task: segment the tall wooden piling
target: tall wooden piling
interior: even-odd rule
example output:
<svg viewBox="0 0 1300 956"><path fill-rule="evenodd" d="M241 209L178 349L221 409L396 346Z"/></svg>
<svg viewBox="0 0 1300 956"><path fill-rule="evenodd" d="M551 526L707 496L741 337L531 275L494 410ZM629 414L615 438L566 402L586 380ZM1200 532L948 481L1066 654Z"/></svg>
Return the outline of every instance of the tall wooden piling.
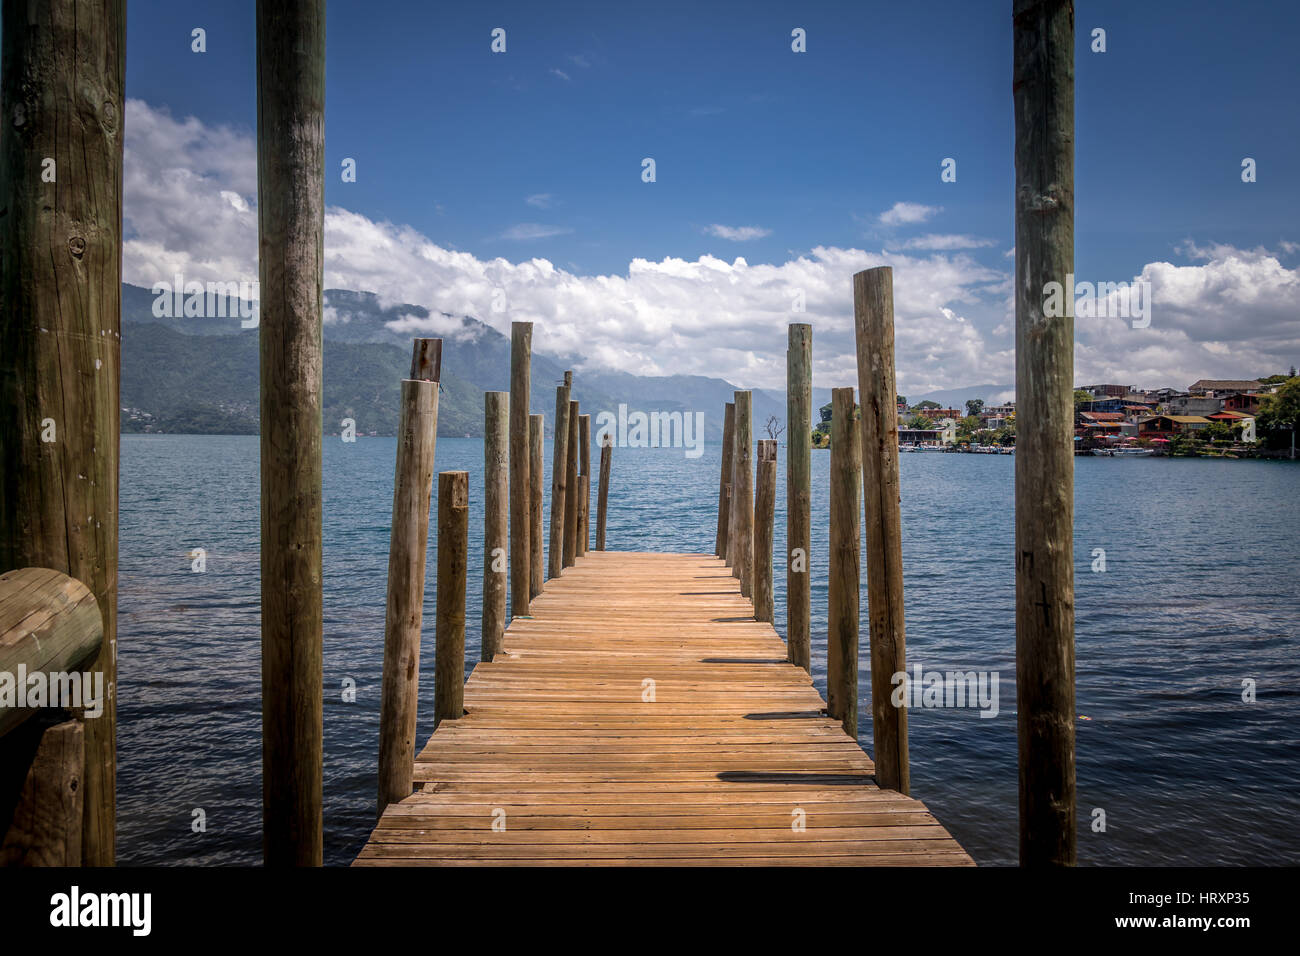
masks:
<svg viewBox="0 0 1300 956"><path fill-rule="evenodd" d="M531 470L529 413L530 403L532 322L512 322L511 375L509 421L509 523L510 607L512 616L527 616L532 593L531 498Z"/></svg>
<svg viewBox="0 0 1300 956"><path fill-rule="evenodd" d="M719 490L717 530L715 538L715 554L725 559L728 553L729 511L729 498L728 489L731 481L732 459L734 448L734 427L735 407L734 402L727 402L724 407L724 412Z"/></svg>
<svg viewBox="0 0 1300 956"><path fill-rule="evenodd" d="M570 393L573 372L565 371L564 384L557 387L555 427L553 441L553 454L548 563L548 578L561 576L563 565L565 529L566 489L569 456L568 452Z"/></svg>
<svg viewBox="0 0 1300 956"><path fill-rule="evenodd" d="M439 472L435 660L435 729L443 719L459 719L464 713L465 624L468 533L468 473L464 471Z"/></svg>
<svg viewBox="0 0 1300 956"><path fill-rule="evenodd" d="M733 410L733 427L730 454L730 466L727 487L728 524L725 557L726 564L731 570L733 577L739 578L740 570L737 564L738 529L739 515L735 504L738 486L737 479L738 461L739 463L737 421L735 412L736 402L731 403Z"/></svg>
<svg viewBox="0 0 1300 956"><path fill-rule="evenodd" d="M258 198L260 296L261 532L264 860L267 865L320 865L322 856L322 518L321 443L325 17L325 0L262 0L257 4Z"/></svg>
<svg viewBox="0 0 1300 956"><path fill-rule="evenodd" d="M603 437L601 445L600 470L599 477L596 547L597 551L605 551L608 496L612 464L612 451L613 439L607 432Z"/></svg>
<svg viewBox="0 0 1300 956"><path fill-rule="evenodd" d="M735 481L733 485L732 505L736 513L736 539L734 571L739 578L742 596L753 597L753 556L754 534L753 488L754 482L752 395L751 391L736 391L734 395L736 443L735 458Z"/></svg>
<svg viewBox="0 0 1300 956"><path fill-rule="evenodd" d="M856 740L860 589L859 585L860 561L859 488L862 481L860 436L854 414L854 389L837 388L832 390L831 458L830 475L828 628L827 661L828 715L841 721L845 732Z"/></svg>
<svg viewBox="0 0 1300 956"><path fill-rule="evenodd" d="M126 12L124 0L50 0L37 6L9 1L3 5L0 99L6 132L0 138L0 411L0 572L32 566L56 569L82 581L96 596L103 623L103 645L85 669L102 675L106 698L102 715L84 721L81 860L92 866L112 866L115 860L116 698L121 241Z"/></svg>
<svg viewBox="0 0 1300 956"><path fill-rule="evenodd" d="M481 630L481 660L490 662L501 649L506 625L509 510L514 506L515 495L509 491L510 443L514 436L508 433L514 417L510 408L510 395L505 392L485 392L485 434L483 586Z"/></svg>
<svg viewBox="0 0 1300 956"><path fill-rule="evenodd" d="M576 553L578 557L584 556L589 549L590 539L590 472L591 416L587 414L579 415L579 448L580 490L578 516L578 529Z"/></svg>
<svg viewBox="0 0 1300 956"><path fill-rule="evenodd" d="M873 746L877 780L881 788L908 794L910 787L906 709L892 705L893 674L906 673L906 666L894 334L892 268L878 267L854 275L855 326L861 415L861 464L863 481L872 689Z"/></svg>
<svg viewBox="0 0 1300 956"><path fill-rule="evenodd" d="M754 546L753 599L756 621L774 622L773 571L774 507L775 503L777 466L777 441L772 438L758 441L754 526Z"/></svg>
<svg viewBox="0 0 1300 956"><path fill-rule="evenodd" d="M529 416L529 446L530 468L529 473L530 553L530 598L536 597L543 589L545 567L544 561L543 514L543 486L544 414L535 414Z"/></svg>
<svg viewBox="0 0 1300 956"><path fill-rule="evenodd" d="M566 468L564 522L563 567L573 566L576 560L578 525L578 503L580 496L578 477L580 418L579 403L572 399L569 404L567 453Z"/></svg>
<svg viewBox="0 0 1300 956"><path fill-rule="evenodd" d="M412 793L417 717L419 661L426 572L427 541L436 444L441 353L441 339L419 339L414 344L410 378L401 382L401 408L397 448L389 554L383 666L381 680L378 773L378 811Z"/></svg>
<svg viewBox="0 0 1300 956"><path fill-rule="evenodd" d="M787 654L790 662L809 672L811 665L810 639L811 619L811 463L812 365L811 350L812 328L810 324L792 323L788 329L787 382L786 555Z"/></svg>
<svg viewBox="0 0 1300 956"><path fill-rule="evenodd" d="M1075 679L1073 564L1073 303L1056 316L1047 315L1043 305L1049 283L1064 285L1074 269L1074 17L1070 0L1018 0L1014 3L1015 237L1017 446L1015 459L1016 593L1016 658L1019 756L1020 863L1026 866L1068 866L1076 864Z"/></svg>

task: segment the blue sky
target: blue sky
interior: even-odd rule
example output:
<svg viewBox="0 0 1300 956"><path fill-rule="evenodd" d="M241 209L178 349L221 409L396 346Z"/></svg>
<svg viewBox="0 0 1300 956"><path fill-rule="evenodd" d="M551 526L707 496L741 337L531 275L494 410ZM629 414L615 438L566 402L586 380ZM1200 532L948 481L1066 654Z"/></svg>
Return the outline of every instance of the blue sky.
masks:
<svg viewBox="0 0 1300 956"><path fill-rule="evenodd" d="M544 259L569 278L627 277L632 260L697 262L701 256L779 268L820 247L884 255L912 248L896 270L918 284L963 269L946 302L916 300L918 337L947 338L942 310L954 311L982 340L961 355L899 353L915 386L1006 380L1013 173L1010 0L933 3L441 3L331 0L327 33L326 203L484 262ZM1300 5L1255 2L1077 3L1076 274L1094 279L1128 280L1155 262L1184 268L1265 269L1278 289L1261 324L1273 328L1294 298L1299 201L1300 113L1293 104L1300 74L1292 44L1300 26ZM128 96L158 112L250 139L255 125L254 4L224 2L161 3L132 0L128 26ZM1082 359L1089 372L1156 376L1239 372L1283 358L1265 342L1211 370L1220 336L1188 326L1182 339L1211 344L1164 367L1150 355L1128 362L1106 351L1114 345L1132 355L1166 342L1094 342ZM665 324L649 304L622 339L598 315L575 317L576 303L542 299L519 306L543 323L578 323L551 343L560 351L609 334L598 356L605 364L636 366L637 343ZM736 343L694 370L718 374L733 366L765 384L779 364ZM1198 306L1186 297L1206 276L1173 272L1166 334ZM440 302L436 282L411 282L410 295L379 287L374 291L437 308L469 308L459 299ZM669 329L653 370L668 370L672 353L706 330ZM825 311L832 342L843 321L839 293ZM880 221L899 202L917 210L909 223ZM1242 184L1239 165L1246 155L1258 162L1258 182ZM207 53L189 50L193 27L207 30ZM1106 29L1106 53L1089 51L1093 26ZM939 181L944 157L957 159L957 182ZM357 183L339 180L344 157L357 160ZM807 53L790 51L795 26L807 31ZM641 182L642 158L655 158L657 182ZM506 29L506 53L489 50L494 27ZM839 374L843 357L827 356L818 373ZM128 222L141 235L148 216L132 217L128 175ZM1269 339L1285 353L1299 333Z"/></svg>

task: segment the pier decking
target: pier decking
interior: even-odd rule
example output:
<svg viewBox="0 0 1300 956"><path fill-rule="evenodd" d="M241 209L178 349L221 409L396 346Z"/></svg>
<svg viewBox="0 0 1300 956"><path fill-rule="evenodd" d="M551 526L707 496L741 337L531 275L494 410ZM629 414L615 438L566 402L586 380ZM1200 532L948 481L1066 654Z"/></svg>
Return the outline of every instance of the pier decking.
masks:
<svg viewBox="0 0 1300 956"><path fill-rule="evenodd" d="M786 647L771 625L754 621L752 605L722 560L713 556L592 551L554 580L531 603L531 617L514 619L493 662L478 664L465 687L465 717L443 721L415 761L416 792L388 807L354 865L973 865L973 861L919 801L875 786L872 761L824 710L825 702L804 671L786 662Z"/></svg>

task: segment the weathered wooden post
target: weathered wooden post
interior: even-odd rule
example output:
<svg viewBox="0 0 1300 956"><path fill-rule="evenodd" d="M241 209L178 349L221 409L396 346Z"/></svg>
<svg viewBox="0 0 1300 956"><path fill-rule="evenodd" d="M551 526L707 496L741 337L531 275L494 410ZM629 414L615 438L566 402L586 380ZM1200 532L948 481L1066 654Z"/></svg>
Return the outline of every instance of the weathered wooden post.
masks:
<svg viewBox="0 0 1300 956"><path fill-rule="evenodd" d="M598 507L596 541L596 550L601 551L605 550L608 495L612 463L612 451L613 439L607 432L603 437L601 448L600 468L598 494Z"/></svg>
<svg viewBox="0 0 1300 956"><path fill-rule="evenodd" d="M774 513L777 465L777 441L772 438L758 441L754 527L754 557L753 586L755 620L769 623L774 620L773 574L773 559Z"/></svg>
<svg viewBox="0 0 1300 956"><path fill-rule="evenodd" d="M733 427L730 457L730 470L727 487L728 526L725 558L727 566L731 569L732 576L739 579L740 571L737 562L739 514L735 504L738 492L737 474L739 458L738 445L739 436L737 428L738 422L735 411L736 405L733 399Z"/></svg>
<svg viewBox="0 0 1300 956"><path fill-rule="evenodd" d="M510 605L512 616L528 616L532 591L531 503L531 477L529 414L531 379L530 375L532 322L512 322L511 378L509 420L509 497Z"/></svg>
<svg viewBox="0 0 1300 956"><path fill-rule="evenodd" d="M878 786L908 794L910 787L906 708L892 705L893 675L906 672L904 604L902 559L892 276L891 267L878 267L854 275L854 298L859 394L861 401L861 443L866 553L872 688L873 749Z"/></svg>
<svg viewBox="0 0 1300 956"><path fill-rule="evenodd" d="M578 515L578 528L576 556L583 557L589 549L590 537L589 507L590 503L590 468L591 418L589 414L579 415L579 447L580 489Z"/></svg>
<svg viewBox="0 0 1300 956"><path fill-rule="evenodd" d="M530 468L529 472L530 532L530 599L542 593L544 581L543 484L544 414L535 414L529 416L529 446Z"/></svg>
<svg viewBox="0 0 1300 956"><path fill-rule="evenodd" d="M1048 315L1043 303L1050 282L1063 288L1074 267L1074 16L1070 0L1016 0L1014 7L1015 220L1017 441L1015 455L1017 692L1019 755L1020 863L1026 866L1073 866L1076 862L1075 680L1073 565L1073 304L1067 299L1060 315Z"/></svg>
<svg viewBox="0 0 1300 956"><path fill-rule="evenodd" d="M439 472L435 660L435 729L443 719L455 720L463 716L466 588L468 538L468 473L464 471Z"/></svg>
<svg viewBox="0 0 1300 956"><path fill-rule="evenodd" d="M862 479L860 437L855 419L854 392L852 388L832 389L831 462L830 482L827 683L828 716L841 721L845 732L856 741L859 625L859 554L860 550L859 489Z"/></svg>
<svg viewBox="0 0 1300 956"><path fill-rule="evenodd" d="M574 565L576 560L578 527L578 503L580 496L578 476L580 417L579 402L571 400L569 404L566 473L566 492L564 517L563 566L567 568Z"/></svg>
<svg viewBox="0 0 1300 956"><path fill-rule="evenodd" d="M513 416L509 407L510 395L505 392L485 392L485 470L483 584L481 642L481 659L488 662L501 650L506 623L507 583L508 511L514 503L514 495L509 492L509 443L512 437L508 433Z"/></svg>
<svg viewBox="0 0 1300 956"><path fill-rule="evenodd" d="M322 858L322 500L321 443L325 21L325 0L262 0L257 4L258 196L260 296L260 363L264 860L267 865L320 865Z"/></svg>
<svg viewBox="0 0 1300 956"><path fill-rule="evenodd" d="M719 496L717 530L715 538L715 554L725 560L728 554L729 508L729 500L728 489L731 481L732 459L734 448L734 425L735 407L734 402L727 402L724 407L724 412L719 489Z"/></svg>
<svg viewBox="0 0 1300 956"><path fill-rule="evenodd" d="M378 812L381 816L386 806L412 793L418 701L418 679L430 504L435 457L442 339L417 339L414 344L410 377L401 383L401 408L397 448L389 557L383 667L381 680L378 773Z"/></svg>
<svg viewBox="0 0 1300 956"><path fill-rule="evenodd" d="M810 637L811 603L811 408L812 363L811 354L812 327L808 324L791 323L788 332L787 369L787 458L786 481L787 502L786 567L787 645L788 661L810 672L811 665Z"/></svg>
<svg viewBox="0 0 1300 956"><path fill-rule="evenodd" d="M4 110L4 135L0 137L0 371L0 572L32 566L60 570L83 582L96 597L103 624L103 643L87 669L102 676L107 698L102 715L84 721L82 860L87 866L113 866L115 859L116 697L121 244L126 13L124 0L50 0L37 6L7 1L3 7L0 101Z"/></svg>
<svg viewBox="0 0 1300 956"><path fill-rule="evenodd" d="M752 392L737 390L734 394L736 443L735 460L735 479L733 483L732 506L736 514L736 544L733 571L739 579L742 596L749 597L753 596L753 565L754 527L753 488L754 476L752 414Z"/></svg>
<svg viewBox="0 0 1300 956"><path fill-rule="evenodd" d="M548 564L548 578L561 576L563 565L565 530L566 488L568 469L568 450L570 394L573 373L566 370L563 385L557 387L555 428L553 440L553 454Z"/></svg>
<svg viewBox="0 0 1300 956"><path fill-rule="evenodd" d="M95 597L85 584L53 569L30 567L0 573L0 682L7 676L13 696L0 707L0 807L9 812L0 813L0 866L82 866L84 745L84 721L67 717L60 707L82 706L86 723L98 719L93 713L106 701L108 686L82 675L102 648L103 618ZM61 686L51 679L45 699L36 707L19 707L28 691L25 674L69 674L68 684Z"/></svg>

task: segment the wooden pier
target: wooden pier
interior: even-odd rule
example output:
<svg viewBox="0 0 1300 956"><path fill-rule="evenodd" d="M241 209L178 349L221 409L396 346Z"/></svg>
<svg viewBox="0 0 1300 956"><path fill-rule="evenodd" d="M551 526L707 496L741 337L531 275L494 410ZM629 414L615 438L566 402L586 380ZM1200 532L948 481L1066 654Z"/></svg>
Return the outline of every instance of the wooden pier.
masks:
<svg viewBox="0 0 1300 956"><path fill-rule="evenodd" d="M531 618L514 618L493 661L478 664L465 687L464 717L443 720L415 761L416 793L388 806L354 865L973 865L972 859L916 799L876 787L873 762L825 711L826 704L806 671L788 662L786 647L770 623L755 622L753 606L721 559L715 556L590 551L530 603Z"/></svg>

